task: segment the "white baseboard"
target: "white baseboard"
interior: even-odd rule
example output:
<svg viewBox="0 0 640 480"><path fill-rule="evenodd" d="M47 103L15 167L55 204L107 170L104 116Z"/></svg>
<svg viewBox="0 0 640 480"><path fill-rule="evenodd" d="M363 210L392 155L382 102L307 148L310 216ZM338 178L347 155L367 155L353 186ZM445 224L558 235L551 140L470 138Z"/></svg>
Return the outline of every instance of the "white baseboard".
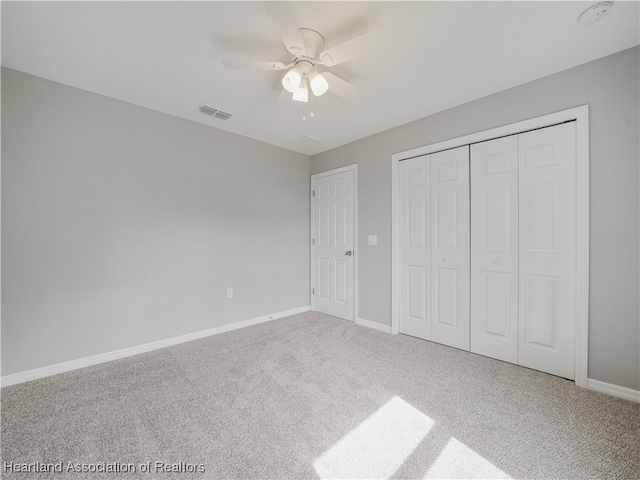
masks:
<svg viewBox="0 0 640 480"><path fill-rule="evenodd" d="M637 403L640 403L640 391L596 380L589 378L587 382L587 388L591 390L617 397Z"/></svg>
<svg viewBox="0 0 640 480"><path fill-rule="evenodd" d="M391 333L391 326L385 325L375 322L364 319L358 317L356 320L356 325L364 326L370 328L381 331L385 333Z"/></svg>
<svg viewBox="0 0 640 480"><path fill-rule="evenodd" d="M83 358L34 369L0 377L0 383L2 387L13 385L45 377L115 360L175 345L234 330L309 311L311 306L305 306L297 308L221 326L157 341Z"/></svg>

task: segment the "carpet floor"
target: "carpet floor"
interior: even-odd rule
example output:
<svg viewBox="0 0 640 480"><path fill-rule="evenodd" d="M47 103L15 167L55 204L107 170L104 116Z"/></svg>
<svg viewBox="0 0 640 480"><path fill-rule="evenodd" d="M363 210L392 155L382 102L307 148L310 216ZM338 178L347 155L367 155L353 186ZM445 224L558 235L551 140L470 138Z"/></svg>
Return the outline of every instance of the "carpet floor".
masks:
<svg viewBox="0 0 640 480"><path fill-rule="evenodd" d="M325 478L640 478L640 405L576 387L574 383L561 378L402 335L393 336L314 312L310 312L119 360L5 388L1 392L2 477L27 479L174 478L265 478L282 479ZM32 469L29 473L17 472L16 468Z"/></svg>

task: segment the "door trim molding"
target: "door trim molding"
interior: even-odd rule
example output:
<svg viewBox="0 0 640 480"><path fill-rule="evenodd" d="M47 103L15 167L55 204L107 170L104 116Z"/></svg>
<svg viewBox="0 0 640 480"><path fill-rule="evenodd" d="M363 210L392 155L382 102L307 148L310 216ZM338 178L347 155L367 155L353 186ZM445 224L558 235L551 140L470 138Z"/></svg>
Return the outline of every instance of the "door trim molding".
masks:
<svg viewBox="0 0 640 480"><path fill-rule="evenodd" d="M398 198L398 165L400 161L449 149L531 130L569 121L576 121L576 267L575 383L578 387L588 388L588 315L589 293L589 109L588 104L573 108L448 140L391 155L391 187L392 193L391 218L392 222L391 283L391 332L395 334L399 333L398 304L399 295L398 266Z"/></svg>
<svg viewBox="0 0 640 480"><path fill-rule="evenodd" d="M314 174L310 176L310 236L309 240L310 252L310 279L309 283L310 309L315 312L314 301L314 296L312 292L315 271L314 266L314 247L312 240L314 237L314 224L315 219L314 215L315 199L313 195L314 183L316 179L353 170L353 249L354 253L353 258L353 323L358 325L358 259L359 255L358 232L358 164L352 164L346 166Z"/></svg>

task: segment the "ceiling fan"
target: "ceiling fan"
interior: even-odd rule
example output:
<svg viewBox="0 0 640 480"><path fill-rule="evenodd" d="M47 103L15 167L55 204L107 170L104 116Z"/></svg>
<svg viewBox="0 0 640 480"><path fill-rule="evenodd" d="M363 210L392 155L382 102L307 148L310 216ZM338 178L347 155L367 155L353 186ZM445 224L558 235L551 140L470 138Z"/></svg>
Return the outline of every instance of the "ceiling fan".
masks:
<svg viewBox="0 0 640 480"><path fill-rule="evenodd" d="M321 34L311 29L298 27L290 6L287 2L267 1L263 4L286 48L295 57L287 64L277 61L244 61L222 60L223 65L229 69L245 69L281 71L288 70L282 79L283 89L292 94L293 101L308 102L310 89L314 96L321 96L329 90L347 100L354 98L360 91L348 82L327 71L320 72L316 68L317 64L329 67L340 64L361 56L371 49L373 38L373 31L367 32L324 51L325 41Z"/></svg>

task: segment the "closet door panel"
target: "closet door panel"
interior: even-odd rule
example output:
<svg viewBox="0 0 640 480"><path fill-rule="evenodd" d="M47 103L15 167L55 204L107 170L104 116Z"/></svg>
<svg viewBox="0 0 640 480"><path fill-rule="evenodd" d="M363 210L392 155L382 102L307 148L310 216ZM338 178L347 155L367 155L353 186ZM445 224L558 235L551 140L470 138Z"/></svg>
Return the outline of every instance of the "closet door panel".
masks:
<svg viewBox="0 0 640 480"><path fill-rule="evenodd" d="M432 247L431 251L432 275L432 322L431 335L433 341L465 350L469 350L469 145L438 153L431 154L431 203Z"/></svg>
<svg viewBox="0 0 640 480"><path fill-rule="evenodd" d="M471 351L505 361L517 363L518 329L518 143L516 135L472 145L470 165L471 187Z"/></svg>
<svg viewBox="0 0 640 480"><path fill-rule="evenodd" d="M429 155L402 161L399 165L399 237L400 241L399 256L400 269L399 332L425 339L431 339L431 295L430 220L430 174Z"/></svg>
<svg viewBox="0 0 640 480"><path fill-rule="evenodd" d="M519 159L520 177L519 184L520 238L519 273L520 291L518 364L570 379L574 379L575 322L576 280L575 276L576 260L576 185L575 181L576 159L575 123L567 123L519 135Z"/></svg>

